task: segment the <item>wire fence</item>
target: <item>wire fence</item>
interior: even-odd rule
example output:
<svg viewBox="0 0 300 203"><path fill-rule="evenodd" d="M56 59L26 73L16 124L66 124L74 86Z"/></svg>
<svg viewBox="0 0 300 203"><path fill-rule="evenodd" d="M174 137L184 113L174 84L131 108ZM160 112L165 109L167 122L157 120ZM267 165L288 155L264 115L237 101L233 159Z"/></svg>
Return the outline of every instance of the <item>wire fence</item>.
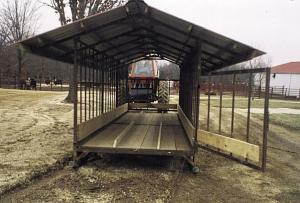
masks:
<svg viewBox="0 0 300 203"><path fill-rule="evenodd" d="M69 81L58 80L42 79L38 79L22 80L19 84L16 77L12 77L10 78L2 78L0 81L0 88L11 89L33 90L36 91L68 91L69 89Z"/></svg>
<svg viewBox="0 0 300 203"><path fill-rule="evenodd" d="M201 92L207 94L213 95L217 95L220 91L222 89L224 95L229 94L234 90L236 91L236 95L239 96L248 96L248 90L249 88L247 84L235 84L237 85L227 84L215 83L211 84L211 87L209 87L209 83L206 83L206 82L201 84ZM300 100L300 89L287 88L284 86L272 86L274 87L270 87L269 94L271 99L296 100ZM256 85L251 88L253 89L252 96L253 97L261 98L264 97L266 91L264 86L258 86Z"/></svg>

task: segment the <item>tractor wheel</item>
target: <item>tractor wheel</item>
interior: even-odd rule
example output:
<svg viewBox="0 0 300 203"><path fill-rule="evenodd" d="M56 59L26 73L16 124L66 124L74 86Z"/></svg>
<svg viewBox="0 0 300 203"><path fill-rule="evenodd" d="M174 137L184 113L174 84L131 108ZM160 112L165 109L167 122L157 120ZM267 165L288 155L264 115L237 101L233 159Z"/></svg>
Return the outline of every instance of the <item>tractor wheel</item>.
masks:
<svg viewBox="0 0 300 203"><path fill-rule="evenodd" d="M158 98L158 103L163 103L165 104L169 103L169 89L168 82L166 81L160 81L159 83Z"/></svg>

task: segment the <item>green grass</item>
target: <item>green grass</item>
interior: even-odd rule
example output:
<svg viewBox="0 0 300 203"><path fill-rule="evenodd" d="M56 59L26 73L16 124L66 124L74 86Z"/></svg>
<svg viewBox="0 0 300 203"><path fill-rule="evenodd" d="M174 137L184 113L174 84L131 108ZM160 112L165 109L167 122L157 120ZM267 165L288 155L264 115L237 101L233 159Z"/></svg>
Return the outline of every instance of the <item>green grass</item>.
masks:
<svg viewBox="0 0 300 203"><path fill-rule="evenodd" d="M285 108L300 109L300 102L291 101L281 100L270 100L270 108ZM245 109L243 108L248 108L248 99L244 97L237 97L235 101L235 107ZM251 108L264 108L264 99L255 99L251 101ZM231 108L232 104L232 99L229 97L224 97L222 106L224 107L222 108ZM219 107L219 99L216 97L212 97L211 104L214 107ZM201 99L203 103L207 103L207 97L202 97Z"/></svg>
<svg viewBox="0 0 300 203"><path fill-rule="evenodd" d="M283 127L287 129L292 131L296 131L300 133L300 115L286 114L271 114L270 117L270 124L271 124ZM261 114L252 114L253 117L258 119L263 120L263 115Z"/></svg>

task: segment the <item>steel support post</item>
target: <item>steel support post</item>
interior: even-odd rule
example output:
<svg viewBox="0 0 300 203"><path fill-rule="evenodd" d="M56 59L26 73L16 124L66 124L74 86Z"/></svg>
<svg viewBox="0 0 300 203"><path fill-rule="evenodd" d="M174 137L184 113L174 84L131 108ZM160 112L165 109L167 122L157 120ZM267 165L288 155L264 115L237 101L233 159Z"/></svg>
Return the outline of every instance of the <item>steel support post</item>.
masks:
<svg viewBox="0 0 300 203"><path fill-rule="evenodd" d="M89 111L88 115L89 121L91 118L91 87L92 83L91 78L91 65L92 65L90 61L90 59L91 52L89 49L88 53L88 57L87 58L89 59L88 62L88 107Z"/></svg>
<svg viewBox="0 0 300 203"><path fill-rule="evenodd" d="M234 129L234 125L235 113L234 115L235 111L235 104L236 90L236 86L235 88L236 82L236 74L233 75L233 80L232 85L233 85L232 100L232 112L231 127L231 137L233 137Z"/></svg>
<svg viewBox="0 0 300 203"><path fill-rule="evenodd" d="M116 73L116 103L115 107L117 108L120 104L119 100L120 82L120 74L121 70L119 64L117 64L118 69Z"/></svg>
<svg viewBox="0 0 300 203"><path fill-rule="evenodd" d="M74 134L73 141L73 151L75 152L74 155L74 161L76 161L77 157L77 150L78 124L77 112L78 104L78 91L77 93L78 85L77 81L78 79L78 39L74 39L74 56L73 79L74 91L73 89L74 99L74 109L73 120L74 128L73 126L74 131L73 136Z"/></svg>
<svg viewBox="0 0 300 203"><path fill-rule="evenodd" d="M85 49L84 52L84 58L83 62L84 70L84 111L85 119L83 120L87 121L87 58L86 60L87 55L87 51Z"/></svg>
<svg viewBox="0 0 300 203"><path fill-rule="evenodd" d="M80 68L79 73L80 76L79 77L80 93L80 108L79 106L80 110L80 123L84 122L83 121L83 111L82 113L83 108L82 103L83 103L82 96L83 98L82 87L82 53L80 50L80 55L79 70ZM80 48L78 49L81 49L81 45L80 43Z"/></svg>
<svg viewBox="0 0 300 203"><path fill-rule="evenodd" d="M101 114L105 113L104 112L104 69L105 65L104 67L105 62L105 58L103 56L102 60L103 58L104 64L102 61L101 65L102 63L101 68Z"/></svg>
<svg viewBox="0 0 300 203"><path fill-rule="evenodd" d="M195 128L196 128L195 137L196 143L198 139L198 131L200 128L200 120L199 122L200 115L199 117L200 109L200 80L202 67L201 66L202 46L200 42L198 42L197 58L196 63L197 61L196 68L196 107L195 111L196 115L195 117L196 121L195 124L196 124Z"/></svg>
<svg viewBox="0 0 300 203"><path fill-rule="evenodd" d="M95 80L96 82L95 81L96 89L96 117L100 116L99 115L99 111L97 110L99 110L98 106L99 108L99 88L98 83L99 85L98 81L99 83L98 79L99 81L99 76L98 61L98 57L99 57L97 53L95 61L95 70L96 74L95 72L96 76Z"/></svg>
<svg viewBox="0 0 300 203"><path fill-rule="evenodd" d="M209 85L208 92L208 105L207 120L207 131L210 131L210 116L211 100L211 77L213 76L209 75L208 78L209 76L209 82L208 80Z"/></svg>
<svg viewBox="0 0 300 203"><path fill-rule="evenodd" d="M222 116L223 100L223 76L221 75L219 83L219 91L220 97L219 101L220 99L219 104L219 134L222 134Z"/></svg>
<svg viewBox="0 0 300 203"><path fill-rule="evenodd" d="M249 142L250 130L250 124L251 108L251 103L252 89L252 85L253 75L251 72L249 75L248 90L248 105L247 120L247 125L246 138L247 142Z"/></svg>
<svg viewBox="0 0 300 203"><path fill-rule="evenodd" d="M264 173L266 169L267 157L267 145L269 129L269 97L270 79L271 68L266 68L266 77L265 92L265 96L264 111L264 115L263 134L263 147L262 152L262 171L264 171Z"/></svg>
<svg viewBox="0 0 300 203"><path fill-rule="evenodd" d="M95 52L93 49L93 56L91 57L92 63L91 61L92 65L91 63L92 71L92 83L91 81L92 87L92 118L95 118Z"/></svg>

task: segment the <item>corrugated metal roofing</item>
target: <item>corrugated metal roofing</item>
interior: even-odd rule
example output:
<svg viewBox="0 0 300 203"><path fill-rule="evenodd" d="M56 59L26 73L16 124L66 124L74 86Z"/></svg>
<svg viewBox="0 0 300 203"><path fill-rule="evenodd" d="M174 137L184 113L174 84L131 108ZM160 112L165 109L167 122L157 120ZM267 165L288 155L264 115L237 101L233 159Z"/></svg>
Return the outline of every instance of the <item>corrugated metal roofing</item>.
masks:
<svg viewBox="0 0 300 203"><path fill-rule="evenodd" d="M289 63L288 63L280 65L273 67L271 71L272 73L281 74L300 74L300 62L291 62Z"/></svg>
<svg viewBox="0 0 300 203"><path fill-rule="evenodd" d="M142 1L130 1L126 5L101 14L97 14L34 37L20 42L24 48L36 54L58 60L72 63L74 50L73 38L78 37L84 46L80 48L82 50L93 46L96 51L100 53L104 53L123 63L129 63L135 60L153 56L168 60L179 65L191 59L194 51L201 43L202 51L202 64L204 72L208 72L251 59L265 53L263 52L231 39L161 11L146 4Z"/></svg>

